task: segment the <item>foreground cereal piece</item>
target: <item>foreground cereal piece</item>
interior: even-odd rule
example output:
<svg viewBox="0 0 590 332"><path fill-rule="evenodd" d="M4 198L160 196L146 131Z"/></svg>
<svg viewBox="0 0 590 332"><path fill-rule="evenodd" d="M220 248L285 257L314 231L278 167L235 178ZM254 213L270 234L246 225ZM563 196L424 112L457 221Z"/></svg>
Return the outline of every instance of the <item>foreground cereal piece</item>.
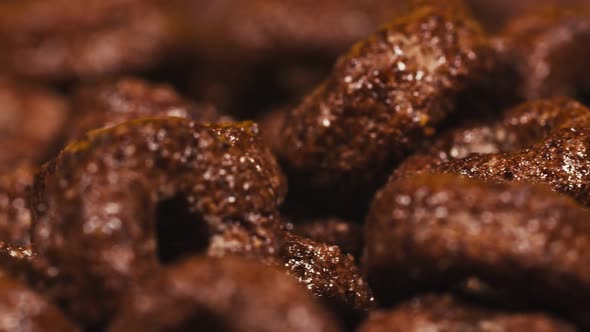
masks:
<svg viewBox="0 0 590 332"><path fill-rule="evenodd" d="M325 332L340 331L338 325L326 310L317 303L306 291L290 278L280 271L255 262L237 258L227 257L220 259L193 258L167 268L144 283L127 299L109 331L113 332L158 331L248 331L286 331Z"/></svg>
<svg viewBox="0 0 590 332"><path fill-rule="evenodd" d="M451 10L452 6L424 6L419 7L409 15L400 17L354 47L337 62L330 77L287 116L283 132L282 150L287 169L297 179L291 182L306 184L310 191L325 190L331 193L351 195L357 200L364 194L370 196L393 166L404 157L426 137L433 134L437 126L455 110L459 95L488 79L493 68L495 56L478 24L460 10Z"/></svg>
<svg viewBox="0 0 590 332"><path fill-rule="evenodd" d="M80 2L74 2L67 0L51 0L47 1L26 0L17 2L7 1L0 2L0 41L3 51L0 55L0 68L20 76L54 80L62 80L75 78L88 79L124 72L146 70L156 65L178 46L182 37L175 17L168 8L157 4L158 1L116 0L95 0Z"/></svg>
<svg viewBox="0 0 590 332"><path fill-rule="evenodd" d="M34 168L32 166L23 163L15 166L15 168L7 171L0 171L0 240L18 246L30 245L31 213L28 204L28 188L32 185Z"/></svg>
<svg viewBox="0 0 590 332"><path fill-rule="evenodd" d="M499 45L502 52L518 73L520 78L520 86L519 93L521 97L530 100L555 96L568 96L586 100L590 98L590 83L587 78L589 72L586 67L585 59L590 56L590 6L572 8L564 7L561 2L553 7L536 8L510 21L502 33L504 41Z"/></svg>
<svg viewBox="0 0 590 332"><path fill-rule="evenodd" d="M519 181L544 184L559 192L567 194L585 205L590 205L590 160L587 153L590 148L590 110L577 102L563 98L532 102L524 104L508 112L502 120L491 125L455 130L432 145L431 151L408 158L394 174L393 178L415 172L439 172L459 174L492 182L506 182Z"/></svg>
<svg viewBox="0 0 590 332"><path fill-rule="evenodd" d="M81 138L83 134L92 129L107 128L126 121L139 118L172 116L185 118L199 122L216 122L220 120L230 120L227 118L221 117L212 106L194 103L182 97L171 86L153 84L137 78L123 78L118 80L83 86L77 90L72 107L76 110L76 114L72 117L69 136L73 139Z"/></svg>
<svg viewBox="0 0 590 332"><path fill-rule="evenodd" d="M5 275L5 272L0 272L0 331L5 332L72 332L81 331L73 323L69 322L59 310L51 305L39 295L29 289L19 282Z"/></svg>
<svg viewBox="0 0 590 332"><path fill-rule="evenodd" d="M360 223L344 220L337 218L317 218L308 220L297 220L292 223L287 224L287 228L292 232L297 235L308 238L311 240L330 245L337 245L344 254L351 254L356 257L362 249L363 237L362 225Z"/></svg>
<svg viewBox="0 0 590 332"><path fill-rule="evenodd" d="M376 195L367 218L364 263L368 281L380 301L387 303L407 294L430 288L449 288L455 283L474 277L516 296L540 303L572 317L587 326L589 322L586 313L590 305L590 226L587 222L590 212L568 197L553 192L545 187L519 183L492 184L443 174L433 175L420 175L392 182Z"/></svg>
<svg viewBox="0 0 590 332"><path fill-rule="evenodd" d="M342 254L340 248L311 240L288 233L285 233L285 246L281 252L281 256L284 260L288 273L299 280L313 295L328 304L335 312L340 313L347 323L353 324L359 319L365 316L375 305L371 290L363 279L351 255Z"/></svg>
<svg viewBox="0 0 590 332"><path fill-rule="evenodd" d="M21 162L39 163L51 156L67 118L68 110L68 105L64 98L44 88L0 77L0 170L10 170Z"/></svg>
<svg viewBox="0 0 590 332"><path fill-rule="evenodd" d="M284 180L272 153L261 142L256 125L245 123L233 125L205 125L179 118L169 118L128 122L108 129L91 132L84 140L72 143L56 159L44 166L35 179L33 200L34 216L32 240L48 274L54 276L46 292L56 301L63 304L69 314L87 324L102 322L113 313L122 294L136 281L161 264L195 252L205 252L213 257L233 253L264 259L276 255L280 245L277 233L279 226L277 211L286 191Z"/></svg>
<svg viewBox="0 0 590 332"><path fill-rule="evenodd" d="M576 332L575 328L567 323L559 321L549 316L536 313L513 313L490 309L467 303L448 295L428 295L416 298L403 304L388 312L376 312L359 328L358 332L401 332L450 331L489 332L493 331L512 332L528 331L543 332Z"/></svg>

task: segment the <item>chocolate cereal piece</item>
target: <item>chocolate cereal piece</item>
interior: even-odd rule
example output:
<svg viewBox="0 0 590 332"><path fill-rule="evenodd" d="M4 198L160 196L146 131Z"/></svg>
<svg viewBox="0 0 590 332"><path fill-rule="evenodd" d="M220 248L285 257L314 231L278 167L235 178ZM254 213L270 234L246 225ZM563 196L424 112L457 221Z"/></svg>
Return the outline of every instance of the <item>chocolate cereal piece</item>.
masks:
<svg viewBox="0 0 590 332"><path fill-rule="evenodd" d="M321 243L286 232L284 247L281 252L281 256L285 262L284 266L288 274L296 278L316 297L324 301L349 324L353 324L359 319L365 316L369 311L375 307L375 302L371 291L361 275L351 255L343 254L338 246Z"/></svg>
<svg viewBox="0 0 590 332"><path fill-rule="evenodd" d="M464 10L456 10L455 6L427 5L420 5L408 15L400 17L380 29L367 39L357 44L337 62L329 78L289 113L283 129L282 150L287 171L293 174L293 183L306 187L309 191L334 193L355 197L355 203L361 197L370 196L393 166L400 161L426 137L431 136L442 121L455 111L461 94L488 79L494 68L494 52L479 25L468 16Z"/></svg>
<svg viewBox="0 0 590 332"><path fill-rule="evenodd" d="M590 212L568 197L553 192L545 187L520 183L494 184L442 174L424 174L391 182L376 195L366 222L367 226L365 244L364 266L369 284L374 288L377 300L388 303L410 294L433 288L448 288L473 276L494 287L507 290L509 294L538 303L577 320L583 326L588 326L587 311L589 306L590 278L588 247L590 243L590 226L587 222Z"/></svg>
<svg viewBox="0 0 590 332"><path fill-rule="evenodd" d="M192 253L204 252L213 257L233 253L264 259L276 255L280 245L276 232L279 228L277 209L283 199L286 188L282 175L270 151L261 143L256 125L249 123L230 125L205 125L179 118L168 118L128 122L111 128L92 132L83 140L72 143L55 159L41 170L35 179L33 203L34 217L32 236L40 261L45 263L49 286L45 291L54 301L62 303L68 314L89 325L103 322L113 314L122 295L138 280L158 267Z"/></svg>
<svg viewBox="0 0 590 332"><path fill-rule="evenodd" d="M587 154L590 143L590 110L579 103L566 98L556 98L526 103L508 111L502 120L488 125L460 128L443 136L432 144L428 151L408 158L394 174L393 178L417 172L436 172L453 173L494 182L522 181L545 184L557 191L570 195L584 205L590 204L589 188L590 178L587 171L590 167Z"/></svg>

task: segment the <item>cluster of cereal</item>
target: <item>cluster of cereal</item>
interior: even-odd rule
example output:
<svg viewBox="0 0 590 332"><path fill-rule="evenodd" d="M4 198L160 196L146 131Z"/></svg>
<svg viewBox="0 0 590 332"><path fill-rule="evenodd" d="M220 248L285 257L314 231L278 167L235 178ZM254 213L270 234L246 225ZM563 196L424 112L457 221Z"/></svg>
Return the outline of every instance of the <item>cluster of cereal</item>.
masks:
<svg viewBox="0 0 590 332"><path fill-rule="evenodd" d="M575 331L590 328L590 155L590 110L582 103L590 101L590 78L586 77L585 59L590 56L590 6L569 3L463 0L323 0L145 0L21 0L0 2L0 197L0 331L521 331Z"/></svg>

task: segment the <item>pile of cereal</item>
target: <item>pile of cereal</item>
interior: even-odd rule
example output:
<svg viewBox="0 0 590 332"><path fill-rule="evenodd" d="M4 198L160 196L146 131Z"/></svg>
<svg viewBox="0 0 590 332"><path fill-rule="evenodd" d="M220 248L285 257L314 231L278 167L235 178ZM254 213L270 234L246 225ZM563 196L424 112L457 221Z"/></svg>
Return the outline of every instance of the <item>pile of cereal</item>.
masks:
<svg viewBox="0 0 590 332"><path fill-rule="evenodd" d="M446 332L587 331L590 327L590 111L590 71L586 73L585 59L590 58L590 6L583 0L500 1L490 0L325 0L9 0L0 2L0 314L0 332L137 332L142 331L313 332Z"/></svg>

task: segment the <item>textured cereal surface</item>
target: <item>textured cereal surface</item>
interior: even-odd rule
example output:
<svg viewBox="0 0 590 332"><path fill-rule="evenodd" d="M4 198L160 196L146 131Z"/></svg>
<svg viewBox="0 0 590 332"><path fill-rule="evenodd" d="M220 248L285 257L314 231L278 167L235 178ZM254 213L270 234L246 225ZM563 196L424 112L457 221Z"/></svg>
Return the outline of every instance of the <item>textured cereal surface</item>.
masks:
<svg viewBox="0 0 590 332"><path fill-rule="evenodd" d="M353 322L376 306L370 289L362 277L353 257L342 253L339 247L322 243L287 233L285 237L285 245L281 252L281 256L288 274L294 277L301 283L317 298L321 299L337 312L341 313L345 320Z"/></svg>
<svg viewBox="0 0 590 332"><path fill-rule="evenodd" d="M454 283L474 276L493 286L508 290L514 295L538 302L570 316L586 312L590 302L590 256L587 249L590 244L590 226L587 222L590 212L567 197L553 192L545 187L519 183L492 184L450 175L420 175L392 182L376 195L367 219L366 243L364 263L368 281L374 290L378 300L388 302L406 294L434 287L449 287ZM584 313L575 318L585 324L589 324Z"/></svg>
<svg viewBox="0 0 590 332"><path fill-rule="evenodd" d="M456 129L442 136L423 152L410 157L394 172L393 179L417 172L436 172L453 173L494 182L520 181L545 184L559 192L566 193L585 205L590 204L590 162L588 158L590 121L590 110L572 99L556 98L525 103L508 111L500 121L490 124Z"/></svg>
<svg viewBox="0 0 590 332"><path fill-rule="evenodd" d="M460 10L452 10L444 6L422 5L408 15L399 17L356 45L337 62L329 78L289 113L283 129L282 150L287 169L295 174L296 180L310 187L358 194L359 190L377 186L386 173L424 139L434 133L437 125L455 110L458 96L483 79L493 68L493 52L478 24Z"/></svg>
<svg viewBox="0 0 590 332"><path fill-rule="evenodd" d="M202 249L212 256L220 256L231 253L260 257L275 256L280 245L275 231L279 228L277 210L286 190L283 177L271 153L260 141L256 125L249 123L233 125L205 125L178 118L129 122L109 129L92 132L83 140L72 143L59 156L40 171L35 181L33 202L34 220L32 240L48 275L52 276L46 291L50 297L63 303L68 313L89 324L103 320L113 311L122 293L140 277L159 264L157 253L161 228L156 232L156 221L165 228L179 227L181 221L173 219L156 220L158 203L174 198L182 204L188 215L190 229L172 235L172 240L192 236L206 242Z"/></svg>

